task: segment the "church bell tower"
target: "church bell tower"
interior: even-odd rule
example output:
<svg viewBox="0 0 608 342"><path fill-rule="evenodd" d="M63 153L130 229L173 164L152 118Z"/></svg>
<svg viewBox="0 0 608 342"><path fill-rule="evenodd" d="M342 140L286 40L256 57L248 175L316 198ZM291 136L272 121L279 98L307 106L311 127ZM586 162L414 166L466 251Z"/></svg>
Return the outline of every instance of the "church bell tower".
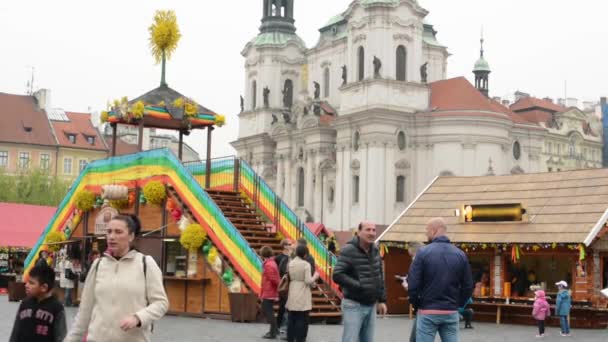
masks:
<svg viewBox="0 0 608 342"><path fill-rule="evenodd" d="M294 16L294 0L263 0L263 11L262 24L259 30L263 33L268 32L281 32L294 34L296 30Z"/></svg>
<svg viewBox="0 0 608 342"><path fill-rule="evenodd" d="M480 57L475 64L473 72L475 76L475 87L482 93L487 97L489 96L489 75L491 71L489 64L484 57L484 50L483 46L484 42L483 34L480 41L481 44Z"/></svg>

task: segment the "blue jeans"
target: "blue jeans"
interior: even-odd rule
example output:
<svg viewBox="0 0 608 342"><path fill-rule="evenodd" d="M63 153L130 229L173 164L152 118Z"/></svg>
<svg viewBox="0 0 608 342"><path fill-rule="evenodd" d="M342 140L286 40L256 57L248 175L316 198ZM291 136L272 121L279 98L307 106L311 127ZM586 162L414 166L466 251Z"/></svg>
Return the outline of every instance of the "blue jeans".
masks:
<svg viewBox="0 0 608 342"><path fill-rule="evenodd" d="M416 320L417 324L416 335L416 342L434 342L437 332L439 333L442 342L458 342L459 324L459 313L452 313L454 314L442 315L427 315L419 314Z"/></svg>
<svg viewBox="0 0 608 342"><path fill-rule="evenodd" d="M568 316L559 316L560 318L560 322L561 332L565 334L569 334L570 332L570 330L568 322Z"/></svg>
<svg viewBox="0 0 608 342"><path fill-rule="evenodd" d="M352 300L347 299L343 299L342 304L343 323L344 327L342 342L373 342L374 338L374 332L376 317L376 305L364 305Z"/></svg>

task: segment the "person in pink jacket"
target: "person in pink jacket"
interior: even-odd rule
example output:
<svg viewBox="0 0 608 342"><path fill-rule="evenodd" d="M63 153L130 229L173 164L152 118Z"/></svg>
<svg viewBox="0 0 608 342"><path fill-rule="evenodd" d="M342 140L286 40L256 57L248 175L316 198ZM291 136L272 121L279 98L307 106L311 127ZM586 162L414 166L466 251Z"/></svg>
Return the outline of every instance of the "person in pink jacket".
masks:
<svg viewBox="0 0 608 342"><path fill-rule="evenodd" d="M278 303L279 297L278 288L280 281L280 279L278 267L273 257L273 252L271 248L267 246L263 246L260 251L260 255L263 260L262 285L261 288L262 311L267 320L270 325L270 331L263 336L264 339L275 339L278 334L278 328L276 318L274 314L274 304Z"/></svg>
<svg viewBox="0 0 608 342"><path fill-rule="evenodd" d="M545 320L549 315L550 307L545 297L545 292L541 290L535 291L535 301L533 306L533 310L532 314L538 325L539 333L535 336L538 338L544 337L545 333Z"/></svg>

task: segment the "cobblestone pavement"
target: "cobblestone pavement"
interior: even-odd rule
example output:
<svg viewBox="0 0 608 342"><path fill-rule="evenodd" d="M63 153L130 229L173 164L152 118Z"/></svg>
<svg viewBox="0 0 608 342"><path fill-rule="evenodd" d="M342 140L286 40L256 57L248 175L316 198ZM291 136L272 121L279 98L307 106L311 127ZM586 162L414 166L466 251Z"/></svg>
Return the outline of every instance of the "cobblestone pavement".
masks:
<svg viewBox="0 0 608 342"><path fill-rule="evenodd" d="M179 342L217 342L266 341L260 338L267 330L267 326L260 324L247 324L233 323L226 321L167 316L156 324L153 338L154 342L164 341ZM496 342L511 341L515 342L538 341L535 337L535 327L486 324L477 323L474 330L461 330L460 341L465 342ZM395 342L408 341L411 322L405 317L394 317L385 319L378 319L376 327L376 341L386 341ZM544 341L562 341L601 342L608 341L608 330L573 330L573 337L559 337L559 328L549 327ZM308 342L340 342L342 327L338 325L311 325L309 334ZM0 296L0 316L4 317L0 322L0 334L8 339L11 330L18 304L8 302L7 296ZM67 311L69 325L76 314L76 309L69 307Z"/></svg>

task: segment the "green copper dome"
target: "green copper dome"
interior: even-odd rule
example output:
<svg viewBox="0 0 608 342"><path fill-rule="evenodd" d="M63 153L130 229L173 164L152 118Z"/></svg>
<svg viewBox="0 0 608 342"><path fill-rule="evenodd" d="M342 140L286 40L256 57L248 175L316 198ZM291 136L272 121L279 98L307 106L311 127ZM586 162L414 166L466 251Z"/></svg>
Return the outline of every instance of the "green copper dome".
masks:
<svg viewBox="0 0 608 342"><path fill-rule="evenodd" d="M491 71L489 64L485 59L483 56L479 58L475 64L475 66L473 71L487 71L487 72Z"/></svg>
<svg viewBox="0 0 608 342"><path fill-rule="evenodd" d="M264 33L260 33L253 41L253 45L257 47L265 46L282 47L286 46L289 42L293 42L302 47L303 48L307 48L304 42L298 35L289 33L279 32L266 32Z"/></svg>

